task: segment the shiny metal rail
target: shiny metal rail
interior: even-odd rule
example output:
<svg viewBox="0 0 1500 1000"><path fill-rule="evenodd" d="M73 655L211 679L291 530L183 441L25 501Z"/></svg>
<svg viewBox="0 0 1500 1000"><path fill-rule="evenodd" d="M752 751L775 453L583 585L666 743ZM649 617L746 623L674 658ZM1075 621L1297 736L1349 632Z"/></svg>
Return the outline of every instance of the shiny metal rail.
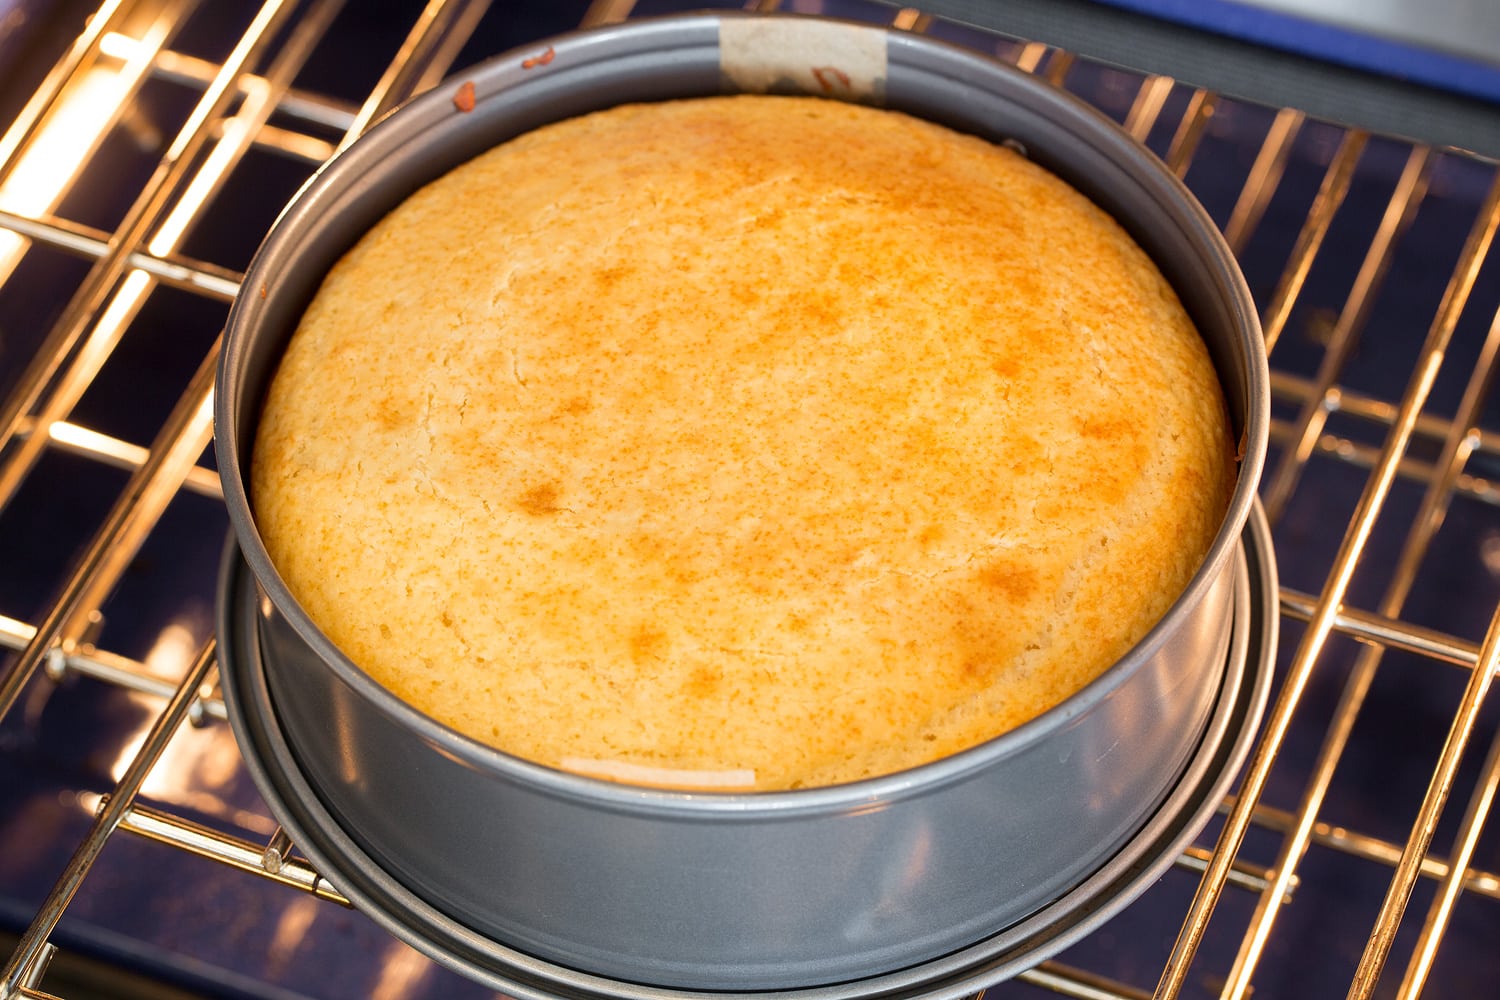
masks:
<svg viewBox="0 0 1500 1000"><path fill-rule="evenodd" d="M1254 819L1256 806L1314 668L1342 611L1352 577L1398 473L1456 327L1500 223L1500 184L1497 180L1472 227L1405 392L1397 407L1323 588L1311 603L1305 629L1217 843L1214 857L1195 896L1157 989L1159 997L1179 995L1223 888L1230 864ZM1349 989L1350 998L1372 995L1391 949L1411 890L1426 858L1437 817L1446 802L1457 763L1470 736L1494 666L1494 634L1500 627L1500 615L1471 672L1473 680L1459 708L1416 824L1395 865L1390 889ZM1316 767L1273 869L1279 874L1261 896L1223 995L1242 998L1250 992L1255 968L1316 822L1318 810L1380 654L1377 648L1352 677L1327 736ZM1332 163L1265 317L1268 348L1273 351L1315 253L1342 202L1366 137L1350 130ZM1456 419L1445 441L1445 474L1433 478L1381 613L1398 613L1409 575L1420 560L1448 502L1474 430L1470 422ZM1408 990L1419 990L1425 967L1425 942L1407 970ZM1475 376L1465 402L1476 399L1488 377L1487 362ZM1368 267L1360 296L1368 296L1381 268ZM1386 220L1406 214L1406 206L1394 200ZM1457 874L1445 881L1445 897L1460 880ZM1352 316L1365 306L1351 300ZM1408 185L1400 200L1413 198ZM1468 830L1477 837L1478 821ZM1471 844L1460 852L1466 859Z"/></svg>
<svg viewBox="0 0 1500 1000"><path fill-rule="evenodd" d="M97 373L156 280L153 270L134 266L146 259L163 261L208 206L226 175L267 120L337 13L341 0L313 3L259 76L249 73L296 5L282 0L267 0L248 25L230 56L206 80L202 96L119 227L99 244L92 268L9 398L0 407L0 513L56 435L56 430ZM93 825L0 973L0 997L35 995L52 948L49 938L109 837L123 828L339 902L347 902L304 863L290 857L290 844L280 835L250 864L250 851L230 837L134 806L135 795L176 729L195 712L204 715L206 682L214 662L211 642L176 687L162 691L143 670L118 669L124 657L76 654L78 628L114 590L126 565L192 474L211 433L211 389L218 348L217 340L166 425L146 453L123 453L135 472L40 624L11 629L22 636L20 655L0 678L0 717L8 714L40 665L59 662L136 690L167 695L167 703L111 795L101 802ZM378 113L445 71L458 50L449 37L455 24L471 28L485 5L432 2L360 113L347 121L346 142ZM0 179L13 171L48 112L104 53L107 30L122 20L122 4L106 4L0 142ZM167 26L150 34L155 43L141 62L151 66L163 61L162 46L191 5L178 3L161 8ZM99 454L125 452L94 440ZM122 107L134 91L133 85L117 94ZM75 235L57 226L54 243Z"/></svg>
<svg viewBox="0 0 1500 1000"><path fill-rule="evenodd" d="M1298 867L1313 845L1372 861L1389 870L1389 889L1349 988L1350 997L1370 997L1391 954L1415 882L1426 877L1438 886L1402 975L1398 996L1417 996L1461 893L1500 901L1500 875L1470 867L1500 779L1499 737L1466 800L1454 850L1446 859L1430 852L1435 822L1456 792L1453 781L1500 657L1500 616L1483 640L1440 633L1401 619L1413 581L1452 500L1461 497L1500 505L1500 486L1469 470L1475 457L1500 457L1500 433L1477 426L1500 344L1499 316L1453 417L1427 415L1425 405L1500 222L1500 181L1473 222L1404 394L1393 401L1362 396L1339 383L1392 268L1394 250L1427 196L1437 151L1413 146L1331 332L1316 376L1273 375L1273 394L1295 414L1272 427L1282 454L1266 475L1265 503L1273 522L1283 515L1311 462L1333 460L1364 470L1368 480L1319 592L1281 591L1282 612L1306 623L1237 793L1226 800L1217 843L1190 849L1177 863L1201 879L1157 984L1126 984L1058 962L1046 962L1020 977L1030 985L1075 998L1126 1000L1180 995L1227 890L1253 895L1255 908L1245 925L1230 928L1240 945L1232 968L1221 970L1224 997L1248 997L1278 917L1303 880ZM0 400L0 516L41 456L56 450L130 472L129 482L36 625L0 617L0 647L17 655L0 676L0 717L14 709L20 692L41 671L55 680L73 671L157 699L163 707L111 793L98 801L91 828L0 975L0 997L40 997L54 928L107 839L122 830L340 904L348 902L296 853L282 830L261 845L136 802L136 794L171 736L183 723L219 725L225 709L214 691L211 642L177 681L162 680L136 661L92 646L89 627L129 561L179 493L219 496L217 476L194 464L206 445L213 349L155 441L144 447L110 437L72 420L73 408L155 289L171 288L223 303L236 295L241 277L230 268L181 256L182 239L209 214L222 185L249 149L266 149L311 167L343 147L389 107L443 77L489 4L433 0L421 10L375 86L357 106L291 86L342 5L338 0L268 0L248 19L239 43L221 64L175 51L171 41L193 2L166 0L147 18L136 4L108 0L0 138L0 182L16 168L60 102L103 60L119 64L126 82L99 128L109 129L145 80L166 80L197 92L196 104L120 224L107 233L55 215L55 206L25 214L0 209L0 232L87 259L90 269L11 396ZM1396 843L1324 822L1319 812L1383 654L1392 648L1470 673L1408 840ZM1259 801L1311 676L1335 633L1364 644L1295 811L1278 810ZM1369 147L1369 135L1346 129L1261 316L1272 360ZM1154 75L1140 79L1122 125L1143 142L1170 127L1163 159L1185 178L1222 102L1210 92L1180 93L1175 81ZM1274 114L1224 227L1234 250L1246 247L1266 213L1308 120L1293 109ZM1397 479L1423 484L1423 499L1377 607L1362 610L1347 604L1350 581ZM1071 54L1016 39L1008 54L1016 65L1065 87L1077 64ZM1239 856L1252 827L1280 837L1275 862L1261 866ZM595 0L582 23L603 24L632 16L632 0ZM1364 422L1383 439L1378 447L1329 432L1334 414ZM903 31L929 31L933 19L914 9L891 9L891 23ZM1175 96L1186 98L1176 123L1162 121ZM1437 447L1437 459L1418 457L1414 441Z"/></svg>

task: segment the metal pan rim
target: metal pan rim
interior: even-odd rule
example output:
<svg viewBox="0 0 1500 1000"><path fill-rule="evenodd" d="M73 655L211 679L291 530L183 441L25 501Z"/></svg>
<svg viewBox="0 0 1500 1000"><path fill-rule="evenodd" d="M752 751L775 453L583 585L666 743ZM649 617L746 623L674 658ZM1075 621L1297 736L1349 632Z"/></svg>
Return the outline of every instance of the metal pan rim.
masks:
<svg viewBox="0 0 1500 1000"><path fill-rule="evenodd" d="M692 793L607 782L538 765L472 740L395 698L341 652L312 624L281 580L259 540L240 471L249 446L237 435L238 396L245 391L235 369L247 341L253 340L265 300L247 293L232 308L216 394L216 444L230 516L246 559L268 597L327 665L371 704L446 751L484 769L505 774L557 796L586 801L602 809L710 817L822 814L875 798L893 800L932 793L1012 755L1103 700L1170 639L1183 621L1195 611L1232 556L1253 499L1268 436L1269 381L1264 354L1246 346L1246 455L1239 482L1220 533L1198 573L1159 623L1128 653L1070 698L1015 729L948 757L901 772L840 785L780 792ZM961 81L966 86L983 88L1001 100L1017 94L1066 119L1073 141L1108 153L1137 184L1161 188L1151 200L1172 206L1174 221L1206 255L1244 338L1256 338L1259 329L1249 293L1217 229L1182 184L1112 121L1078 99L1000 62L936 39L856 22L835 22L885 34L891 53L891 69ZM295 240L310 213L322 212L356 181L367 164L404 146L454 113L449 88L439 87L399 108L317 173L284 214L246 274L245 289L274 287L277 270L298 260ZM768 16L717 12L661 17L573 33L554 39L548 71L658 51L670 39L673 51L716 42L717 25L728 19ZM466 76L476 85L476 102L497 101L548 80L519 68L528 52L495 57Z"/></svg>
<svg viewBox="0 0 1500 1000"><path fill-rule="evenodd" d="M255 642L253 586L232 534L227 544L220 578L218 616L222 689L230 722L254 780L275 815L319 871L367 916L441 965L522 1000L705 1000L732 995L743 1000L906 1000L918 997L957 1000L1024 971L1088 934L1123 909L1157 880L1201 829L1222 800L1248 754L1269 696L1279 632L1278 587L1269 525L1257 501L1236 550L1235 624L1220 696L1194 758L1167 797L1124 848L1053 903L965 949L911 967L860 979L806 988L768 991L690 990L615 980L540 960L488 938L438 910L371 860L325 809L275 722Z"/></svg>

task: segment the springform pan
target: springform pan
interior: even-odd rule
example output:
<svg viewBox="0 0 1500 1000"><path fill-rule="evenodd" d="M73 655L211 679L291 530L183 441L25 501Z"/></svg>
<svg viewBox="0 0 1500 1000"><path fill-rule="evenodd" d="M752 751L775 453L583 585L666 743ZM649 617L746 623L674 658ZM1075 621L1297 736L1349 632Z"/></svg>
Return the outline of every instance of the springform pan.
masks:
<svg viewBox="0 0 1500 1000"><path fill-rule="evenodd" d="M275 720L320 806L383 872L469 932L550 964L618 981L683 990L779 990L861 980L962 951L1063 897L1127 844L1169 794L1195 751L1221 687L1232 622L1233 564L1264 460L1269 420L1267 364L1252 299L1212 220L1158 160L1102 115L1047 83L968 50L899 30L815 18L711 13L632 22L569 35L488 61L401 107L327 164L288 206L250 266L228 322L215 399L217 457L234 534L258 590L259 646ZM262 545L245 489L261 400L286 342L328 268L372 224L419 186L497 143L545 123L622 103L751 90L821 92L830 65L846 95L1012 144L1092 198L1126 227L1171 281L1209 344L1242 445L1239 480L1220 534L1186 592L1136 648L1082 691L1032 722L975 748L902 773L840 786L772 793L691 793L618 785L537 766L468 740L395 699L327 641L290 595Z"/></svg>

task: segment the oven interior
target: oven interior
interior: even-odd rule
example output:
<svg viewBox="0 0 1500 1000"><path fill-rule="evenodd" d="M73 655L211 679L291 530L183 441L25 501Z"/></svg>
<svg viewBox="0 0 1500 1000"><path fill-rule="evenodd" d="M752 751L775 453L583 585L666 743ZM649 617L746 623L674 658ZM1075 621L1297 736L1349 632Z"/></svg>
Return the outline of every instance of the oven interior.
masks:
<svg viewBox="0 0 1500 1000"><path fill-rule="evenodd" d="M1500 773L1500 710L1489 694L1500 591L1500 400L1488 390L1500 343L1500 279L1491 246L1500 215L1498 72L1436 29L1417 41L1299 18L1283 7L1230 37L1247 6L1217 2L1179 22L1162 22L1141 3L933 3L910 9L866 0L778 5L928 33L1040 74L1093 104L1154 150L1200 199L1237 255L1260 310L1272 366L1273 444L1261 493L1279 566L1281 634L1270 703L1239 785L1192 849L1118 918L989 993L996 997L1486 996L1500 971L1500 839L1487 817ZM330 1L243 3L0 0L0 835L1 996L475 997L493 993L397 941L355 910L289 843L245 774L216 685L212 647L216 577L227 528L210 446L212 358L242 271L279 211L320 163L395 104L472 62L575 27L711 5L663 2L367 5Z"/></svg>

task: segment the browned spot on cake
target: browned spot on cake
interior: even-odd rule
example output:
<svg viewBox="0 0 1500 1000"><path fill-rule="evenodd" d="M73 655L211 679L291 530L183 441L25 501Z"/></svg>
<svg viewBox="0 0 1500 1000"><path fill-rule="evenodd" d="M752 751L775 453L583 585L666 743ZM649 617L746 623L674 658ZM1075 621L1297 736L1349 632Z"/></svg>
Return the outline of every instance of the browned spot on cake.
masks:
<svg viewBox="0 0 1500 1000"><path fill-rule="evenodd" d="M1039 447L1020 447L1010 454L1010 460L1007 466L1009 472L1014 475L1028 477L1045 474L1050 463L1045 451Z"/></svg>
<svg viewBox="0 0 1500 1000"><path fill-rule="evenodd" d="M380 428L389 431L395 431L411 425L413 418L411 406L403 405L404 401L394 396L384 396L376 400L373 415Z"/></svg>
<svg viewBox="0 0 1500 1000"><path fill-rule="evenodd" d="M674 562L666 564L666 573L668 578L676 584L687 587L700 583L705 577L704 571L698 567L685 562Z"/></svg>
<svg viewBox="0 0 1500 1000"><path fill-rule="evenodd" d="M1017 380L1024 374L1024 369L1018 358L1011 354L1003 354L993 359L991 363L991 369L1000 377L1007 380Z"/></svg>
<svg viewBox="0 0 1500 1000"><path fill-rule="evenodd" d="M587 396L576 396L564 403L559 412L563 415L572 416L580 416L589 412L592 408L592 403Z"/></svg>
<svg viewBox="0 0 1500 1000"><path fill-rule="evenodd" d="M608 293L612 291L619 285L633 276L637 270L633 267L625 264L617 264L612 266L602 267L594 272L594 277L598 284L600 293Z"/></svg>
<svg viewBox="0 0 1500 1000"><path fill-rule="evenodd" d="M714 695L719 689L723 680L720 672L708 666L698 666L691 671L683 687L684 695L695 698L704 698Z"/></svg>
<svg viewBox="0 0 1500 1000"><path fill-rule="evenodd" d="M658 659L665 653L669 643L668 636L661 630L643 623L635 628L629 637L629 648L632 659L637 662L649 659Z"/></svg>
<svg viewBox="0 0 1500 1000"><path fill-rule="evenodd" d="M972 681L986 679L991 672L993 662L985 658L969 657L963 660L960 667L962 675L968 680Z"/></svg>
<svg viewBox="0 0 1500 1000"><path fill-rule="evenodd" d="M1029 566L996 560L987 564L978 573L978 581L987 588L994 590L998 595L1009 601L1020 603L1027 601L1037 591L1039 584L1037 571Z"/></svg>
<svg viewBox="0 0 1500 1000"><path fill-rule="evenodd" d="M1095 413L1083 417L1079 422L1080 433L1087 439L1102 441L1121 441L1126 440L1135 433L1135 421L1125 416L1115 413Z"/></svg>
<svg viewBox="0 0 1500 1000"><path fill-rule="evenodd" d="M517 499L517 506L528 515L539 516L557 513L566 509L559 504L560 492L557 484L549 482L530 488Z"/></svg>

